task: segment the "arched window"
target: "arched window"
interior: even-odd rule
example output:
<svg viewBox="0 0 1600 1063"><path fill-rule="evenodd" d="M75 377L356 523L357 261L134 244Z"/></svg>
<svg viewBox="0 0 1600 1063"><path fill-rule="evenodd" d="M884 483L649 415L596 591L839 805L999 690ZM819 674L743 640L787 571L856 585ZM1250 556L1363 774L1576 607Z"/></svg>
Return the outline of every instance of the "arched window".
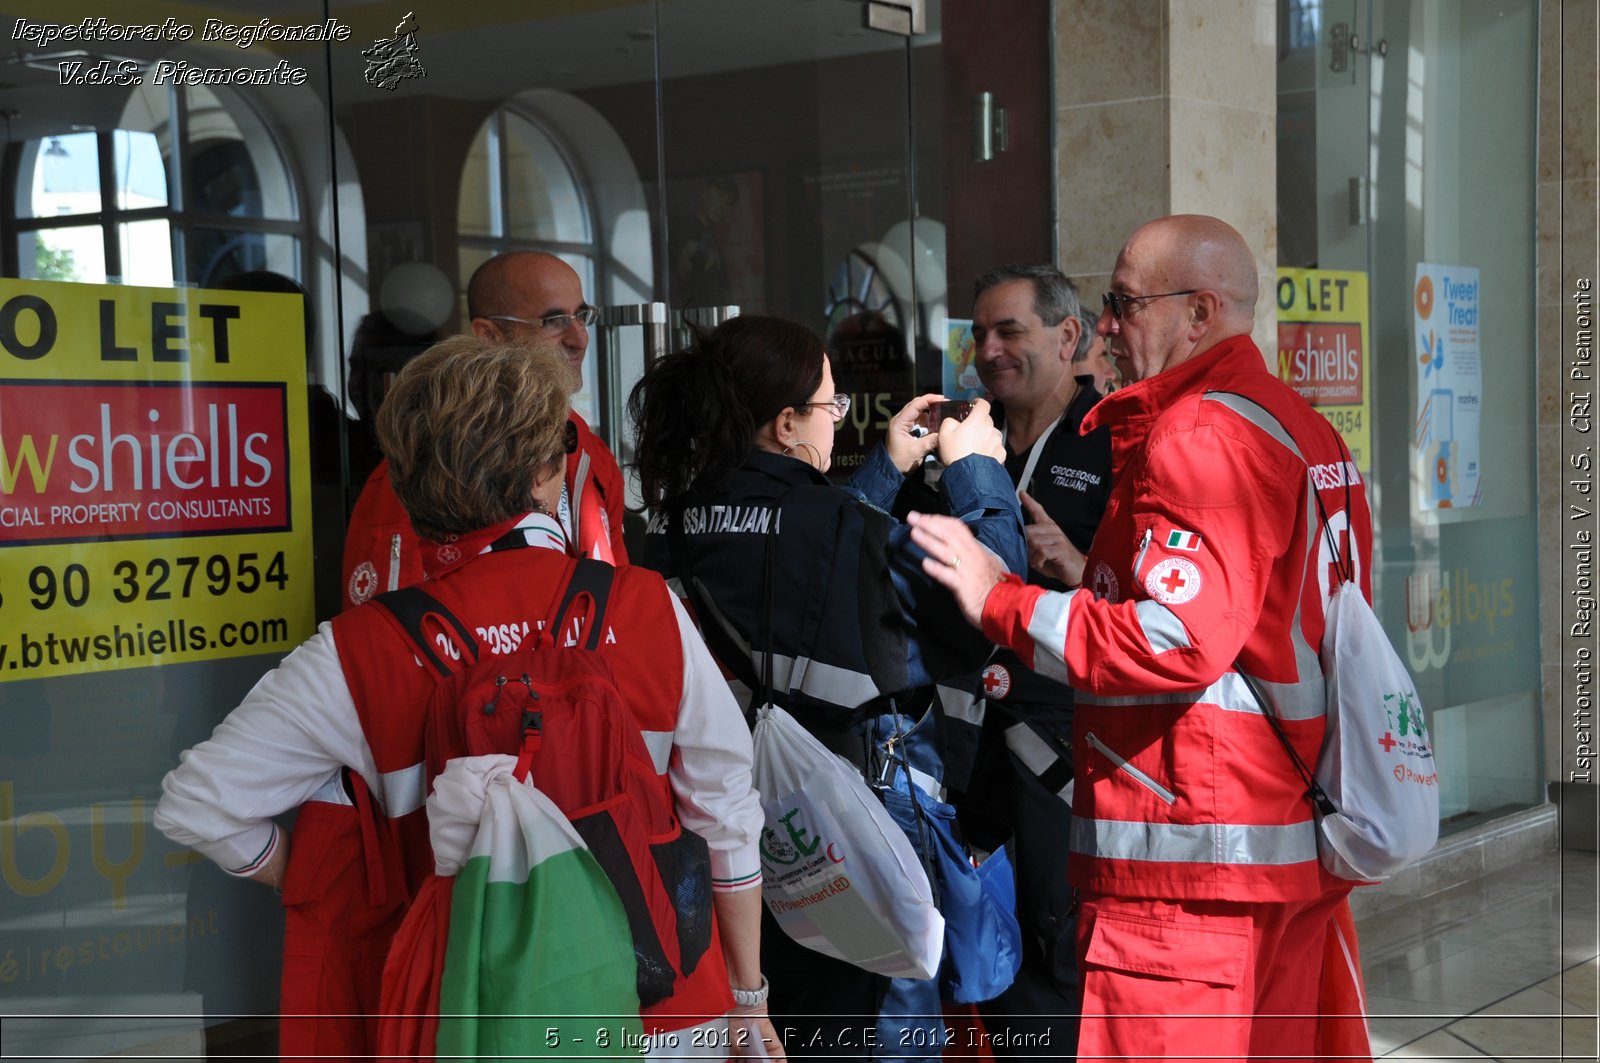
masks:
<svg viewBox="0 0 1600 1063"><path fill-rule="evenodd" d="M236 272L267 269L298 279L302 278L300 212L288 168L272 135L243 99L226 88L191 87L172 89L143 85L131 92L116 129L48 136L21 144L12 209L16 238L13 276L31 278L169 286L191 284L203 287Z"/></svg>
<svg viewBox="0 0 1600 1063"><path fill-rule="evenodd" d="M473 142L464 165L458 205L461 277L465 278L490 256L512 250L539 250L558 255L571 264L584 280L586 294L594 289L596 261L596 225L591 206L570 155L551 133L510 108L499 109L486 120Z"/></svg>
<svg viewBox="0 0 1600 1063"><path fill-rule="evenodd" d="M581 279L586 299L600 301L598 225L593 205L572 152L554 132L518 110L502 106L486 120L473 141L463 167L458 203L459 274L462 280L462 321L467 319L464 305L466 281L480 265L498 253L521 250L541 251L556 255L572 266ZM574 407L593 420L594 351L592 346L584 368L584 390L574 396Z"/></svg>

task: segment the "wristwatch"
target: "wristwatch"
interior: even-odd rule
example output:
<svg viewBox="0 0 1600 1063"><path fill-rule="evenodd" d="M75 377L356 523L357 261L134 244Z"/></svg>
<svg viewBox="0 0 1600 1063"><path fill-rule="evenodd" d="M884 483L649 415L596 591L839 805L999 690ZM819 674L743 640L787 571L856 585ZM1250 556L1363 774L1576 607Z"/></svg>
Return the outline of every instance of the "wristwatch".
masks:
<svg viewBox="0 0 1600 1063"><path fill-rule="evenodd" d="M767 978L763 973L758 989L742 989L736 986L730 986L735 1005L744 1007L761 1005L767 1002L770 991L770 986Z"/></svg>

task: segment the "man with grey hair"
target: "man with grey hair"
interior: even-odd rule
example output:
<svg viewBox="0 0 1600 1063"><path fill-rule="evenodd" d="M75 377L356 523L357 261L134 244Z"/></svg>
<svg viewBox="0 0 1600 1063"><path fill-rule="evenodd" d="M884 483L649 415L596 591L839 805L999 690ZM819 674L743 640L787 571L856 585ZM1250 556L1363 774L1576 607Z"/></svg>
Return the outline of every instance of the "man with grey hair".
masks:
<svg viewBox="0 0 1600 1063"><path fill-rule="evenodd" d="M991 396L995 420L1005 436L1006 464L1026 514L1030 583L1058 590L1075 587L1110 490L1110 440L1105 430L1081 436L1079 426L1101 396L1081 357L1088 352L1077 293L1062 272L1048 265L1007 265L991 270L976 280L973 319L976 371ZM1007 823L1013 832L1008 851L1017 870L1017 914L1023 930L1024 962L1011 989L982 1008L990 1032L1029 1036L995 1037L997 1055L1008 1045L1025 1046L1030 1056L1071 1055L1076 1038L1077 982L1073 942L1072 895L1066 879L1073 767L1069 752L1073 693L1068 686L1033 672L1008 650L998 650L985 669L980 693L986 701L980 758L967 804Z"/></svg>

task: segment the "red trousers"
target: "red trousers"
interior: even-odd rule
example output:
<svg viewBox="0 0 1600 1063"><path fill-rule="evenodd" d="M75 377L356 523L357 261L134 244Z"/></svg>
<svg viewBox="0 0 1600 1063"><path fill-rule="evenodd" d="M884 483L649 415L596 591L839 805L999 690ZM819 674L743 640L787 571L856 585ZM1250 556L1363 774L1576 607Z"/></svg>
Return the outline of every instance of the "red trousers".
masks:
<svg viewBox="0 0 1600 1063"><path fill-rule="evenodd" d="M1358 960L1345 889L1312 900L1283 902L1159 901L1083 893L1079 909L1078 942L1083 984L1083 1013L1078 1050L1079 1063L1101 1060L1227 1061L1371 1059L1367 1053ZM1322 1015L1332 1001L1346 1017Z"/></svg>

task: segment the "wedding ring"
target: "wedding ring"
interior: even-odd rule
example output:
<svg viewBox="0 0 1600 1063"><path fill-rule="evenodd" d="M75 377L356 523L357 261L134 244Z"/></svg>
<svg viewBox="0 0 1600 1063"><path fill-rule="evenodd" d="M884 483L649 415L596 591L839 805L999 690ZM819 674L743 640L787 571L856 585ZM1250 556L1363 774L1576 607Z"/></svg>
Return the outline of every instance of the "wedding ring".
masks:
<svg viewBox="0 0 1600 1063"><path fill-rule="evenodd" d="M960 563L960 559L959 555L953 555L947 565L953 569L959 569Z"/></svg>

